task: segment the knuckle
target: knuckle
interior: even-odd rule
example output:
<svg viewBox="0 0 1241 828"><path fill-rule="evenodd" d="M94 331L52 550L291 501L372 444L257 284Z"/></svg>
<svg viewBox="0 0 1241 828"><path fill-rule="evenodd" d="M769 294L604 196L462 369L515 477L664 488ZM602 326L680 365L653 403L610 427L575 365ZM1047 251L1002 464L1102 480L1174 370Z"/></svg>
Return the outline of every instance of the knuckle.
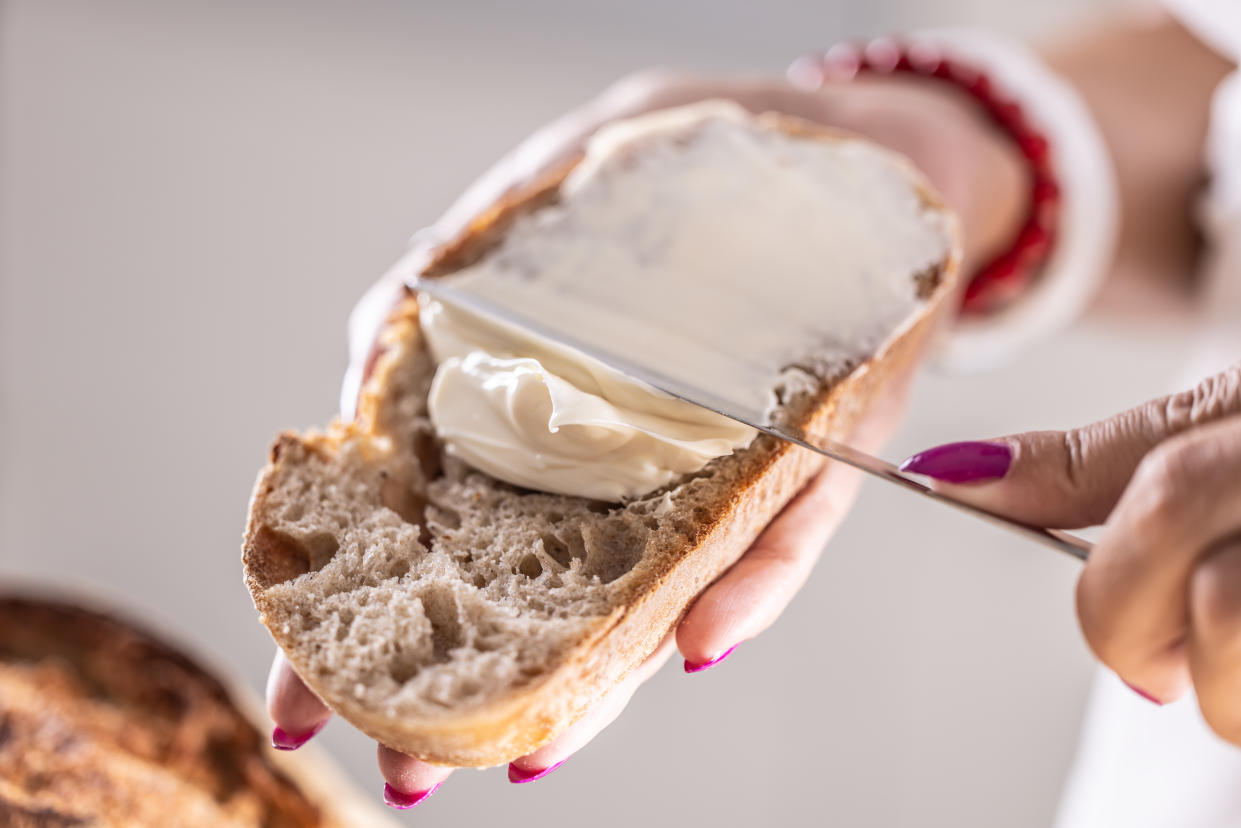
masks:
<svg viewBox="0 0 1241 828"><path fill-rule="evenodd" d="M1194 423L1194 412L1199 409L1201 399L1210 392L1206 387L1211 380L1206 380L1193 388L1173 394L1161 400L1152 402L1148 408L1148 412L1153 428L1157 431L1177 432L1189 427Z"/></svg>
<svg viewBox="0 0 1241 828"><path fill-rule="evenodd" d="M1224 371L1206 378L1191 389L1166 397L1160 404L1152 406L1152 412L1169 432L1174 433L1233 414L1241 412L1241 362Z"/></svg>
<svg viewBox="0 0 1241 828"><path fill-rule="evenodd" d="M1052 510L1058 526L1088 526L1103 522L1119 494L1117 485L1111 481L1114 462L1109 456L1112 424L1107 421L1064 431L1031 432L1010 439L1016 446L1018 477L1026 481L1024 496L1029 503L1039 509L1045 504Z"/></svg>
<svg viewBox="0 0 1241 828"><path fill-rule="evenodd" d="M1062 479L1067 490L1066 494L1074 494L1082 487L1087 463L1086 454L1087 441L1085 432L1081 429L1074 428L1063 433L1063 447L1064 467Z"/></svg>

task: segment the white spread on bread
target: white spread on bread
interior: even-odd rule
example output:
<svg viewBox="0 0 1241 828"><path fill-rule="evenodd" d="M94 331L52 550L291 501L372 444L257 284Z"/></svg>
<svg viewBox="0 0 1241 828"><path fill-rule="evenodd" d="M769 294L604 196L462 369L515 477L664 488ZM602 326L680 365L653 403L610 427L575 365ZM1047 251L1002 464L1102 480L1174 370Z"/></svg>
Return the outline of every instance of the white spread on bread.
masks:
<svg viewBox="0 0 1241 828"><path fill-rule="evenodd" d="M545 319L560 314L589 314L589 324L576 326L597 345L705 388L730 388L755 411L771 409L774 390L797 364L824 378L864 358L905 325L920 304L914 275L937 267L948 255L952 234L947 214L925 203L908 171L892 154L864 141L798 137L763 123L732 103L712 101L615 122L592 137L584 158L562 183L557 203L518 217L495 250L449 278L506 306L525 308ZM438 368L427 403L433 423L450 451L497 478L528 488L611 501L643 495L750 443L756 432L727 418L656 391L571 348L422 296L420 321Z"/></svg>
<svg viewBox="0 0 1241 828"><path fill-rule="evenodd" d="M439 366L427 401L439 436L463 460L505 481L530 488L612 501L650 491L750 443L755 431L735 421L652 390L589 357L545 339L424 297L419 319Z"/></svg>

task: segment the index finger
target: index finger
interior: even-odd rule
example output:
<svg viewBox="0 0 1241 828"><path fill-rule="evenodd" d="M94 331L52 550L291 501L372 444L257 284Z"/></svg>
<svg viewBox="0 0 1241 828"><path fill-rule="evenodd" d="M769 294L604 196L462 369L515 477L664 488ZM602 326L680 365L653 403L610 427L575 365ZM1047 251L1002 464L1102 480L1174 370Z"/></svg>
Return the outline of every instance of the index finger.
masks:
<svg viewBox="0 0 1241 828"><path fill-rule="evenodd" d="M1241 413L1241 364L1204 380L1191 390L1156 399L1087 426L1063 431L1030 432L979 442L950 443L918 453L901 463L902 470L934 478L936 489L945 489L961 499L990 510L1035 525L1072 529L1103 523L1119 501L1143 459L1160 444L1188 431Z"/></svg>

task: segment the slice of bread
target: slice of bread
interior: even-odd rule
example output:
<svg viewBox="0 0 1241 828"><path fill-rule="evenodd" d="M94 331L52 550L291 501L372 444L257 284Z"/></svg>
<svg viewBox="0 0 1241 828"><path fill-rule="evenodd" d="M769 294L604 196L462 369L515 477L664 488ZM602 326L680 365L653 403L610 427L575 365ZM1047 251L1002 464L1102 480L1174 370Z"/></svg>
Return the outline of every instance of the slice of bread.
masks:
<svg viewBox="0 0 1241 828"><path fill-rule="evenodd" d="M340 715L383 744L426 761L457 766L489 766L514 760L551 740L656 649L696 595L732 564L787 502L822 467L819 456L767 436L651 494L617 505L517 489L466 466L439 446L427 415L426 394L435 369L419 333L417 302L406 295L383 329L354 422L335 422L324 432L279 435L254 490L242 551L247 583L262 620L303 680ZM913 367L954 285L957 246L952 238L946 258L931 270L908 274L921 305L874 353L827 376L804 376L799 390L785 390L777 417L843 440L886 389ZM463 237L441 249L423 275L444 277L487 254L515 218L555 200L569 165L480 215ZM762 125L810 140L855 141L793 119L765 115ZM942 208L917 173L902 159L891 157L927 209L942 219Z"/></svg>
<svg viewBox="0 0 1241 828"><path fill-rule="evenodd" d="M315 787L324 781L322 768L307 768L304 757L277 756L222 684L190 658L127 622L68 603L18 595L0 595L0 826L202 826L206 828L306 828L352 824L351 814L326 802ZM332 796L350 800L347 781L332 779Z"/></svg>

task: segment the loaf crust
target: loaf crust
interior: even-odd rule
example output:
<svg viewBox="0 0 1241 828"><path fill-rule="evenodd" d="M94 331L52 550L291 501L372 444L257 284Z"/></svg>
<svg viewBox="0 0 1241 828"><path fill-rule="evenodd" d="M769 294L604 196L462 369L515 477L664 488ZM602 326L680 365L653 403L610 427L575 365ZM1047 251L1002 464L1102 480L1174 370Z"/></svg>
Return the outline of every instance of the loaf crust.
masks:
<svg viewBox="0 0 1241 828"><path fill-rule="evenodd" d="M342 825L289 774L223 685L188 657L127 622L65 602L22 596L0 596L0 824L8 826L104 825L114 826L263 826L267 828L304 828Z"/></svg>
<svg viewBox="0 0 1241 828"><path fill-rule="evenodd" d="M600 586L605 611L584 615L542 667L512 686L459 703L385 702L371 694L365 680L351 687L339 671L366 673L370 665L346 658L328 638L309 635L325 620L318 609L349 584L325 588L314 581L342 555L370 556L389 567L383 541L360 550L352 547L359 523L384 523L384 536L411 549L450 535L438 522L433 481L437 474L462 474L460 487L485 507L492 489L557 510L582 508L576 499L517 492L499 482L480 483L481 473L453 470L422 428L410 429L408 420L424 416L411 401L410 387L425 384L430 366L419 334L416 301L408 294L389 317L353 422L334 422L326 432L280 434L255 485L242 549L246 580L260 617L301 677L335 711L382 744L429 762L455 766L488 766L509 762L549 742L655 650L697 594L735 562L770 521L823 465L820 456L762 434L751 447L708 466L710 477L617 509L639 511L652 530L634 567ZM787 404L784 414L810 432L845 440L878 399L912 370L955 291L957 245L933 273L912 274L925 301L914 318L867 360L821 385L817 392ZM477 219L460 239L440 249L423 275L449 274L482 256L517 215L551 200L574 161L523 191L512 194ZM824 140L841 140L840 134L795 119L769 114L761 117L770 127ZM382 589L420 588L417 558L408 572L395 571ZM944 209L917 172L900 160L929 208ZM355 648L352 629L334 628ZM433 623L419 635L436 637L439 627ZM349 481L345 486L328 483L333 473ZM469 586L452 586L459 602ZM408 537L398 538L401 520L408 525ZM662 497L667 510L647 506ZM545 548L536 556L546 570ZM319 510L313 522L304 515Z"/></svg>

